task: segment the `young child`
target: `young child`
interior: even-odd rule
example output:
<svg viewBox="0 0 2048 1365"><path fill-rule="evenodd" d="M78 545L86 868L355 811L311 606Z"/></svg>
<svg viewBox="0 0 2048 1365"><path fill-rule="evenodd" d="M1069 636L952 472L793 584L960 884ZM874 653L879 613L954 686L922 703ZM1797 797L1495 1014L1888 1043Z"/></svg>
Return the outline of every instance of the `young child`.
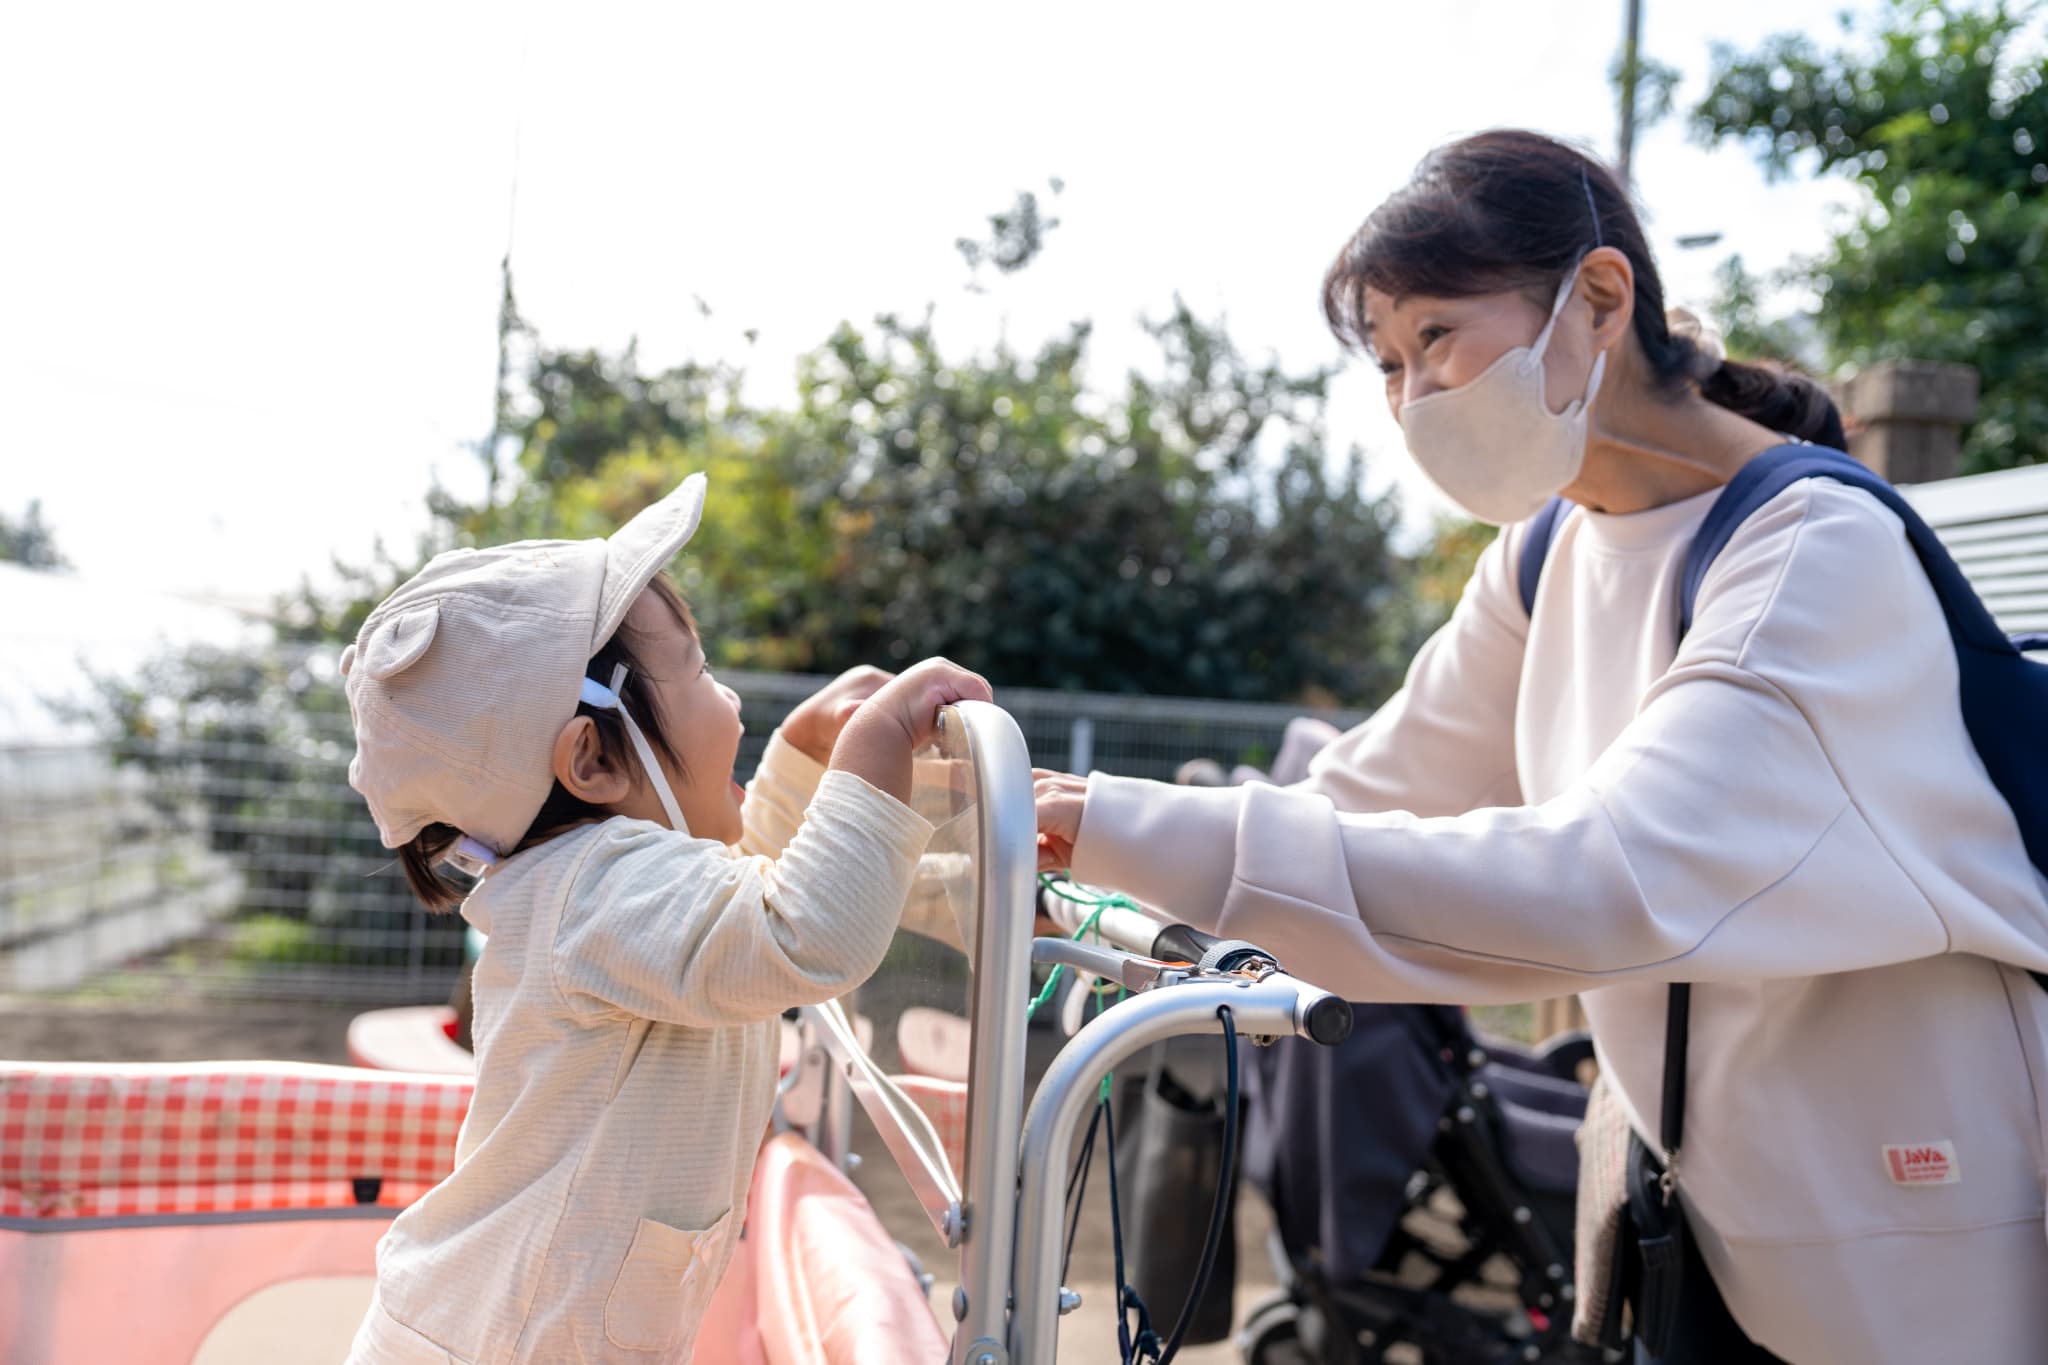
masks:
<svg viewBox="0 0 2048 1365"><path fill-rule="evenodd" d="M689 1361L697 1323L733 1252L757 1146L770 1117L782 1010L839 996L879 966L931 827L908 808L913 750L929 740L940 705L991 696L982 678L937 659L895 677L860 669L800 706L771 739L750 789L731 779L742 728L737 696L714 680L683 599L659 573L697 528L706 486L698 474L606 540L533 542L440 554L370 615L341 664L359 747L349 773L414 888L432 908L455 906L489 938L474 975L477 1084L451 1175L398 1217L378 1247L378 1286L351 1362ZM442 865L446 856L483 875L467 896Z"/></svg>

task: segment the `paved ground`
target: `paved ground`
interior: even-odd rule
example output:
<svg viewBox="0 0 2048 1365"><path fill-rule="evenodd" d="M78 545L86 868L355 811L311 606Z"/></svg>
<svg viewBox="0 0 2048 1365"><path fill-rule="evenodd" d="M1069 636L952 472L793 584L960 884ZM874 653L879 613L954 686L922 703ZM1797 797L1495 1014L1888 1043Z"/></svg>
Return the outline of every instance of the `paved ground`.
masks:
<svg viewBox="0 0 2048 1365"><path fill-rule="evenodd" d="M71 1006L57 1003L0 999L0 1057L22 1060L128 1061L271 1059L346 1064L345 1030L355 1008L329 1005L165 1004L161 1006ZM1083 1307L1062 1321L1062 1361L1098 1365L1116 1360L1109 1225L1104 1179L1098 1158L1076 1244L1071 1283L1082 1295ZM860 1122L856 1147L865 1158L858 1180L888 1227L917 1252L937 1278L932 1300L943 1312L953 1286L946 1251L870 1128ZM1257 1196L1247 1195L1240 1201L1238 1314L1273 1290L1264 1244L1268 1220ZM1184 1349L1176 1359L1188 1365L1224 1365L1239 1358L1227 1343ZM246 1352L209 1354L207 1365L278 1365L278 1356L253 1348ZM327 1308L338 1322L360 1316L359 1289L342 1285ZM1033 1033L1034 1077L1051 1051L1051 1034ZM1209 1191L1190 1192L1205 1210ZM1159 1315L1170 1325L1172 1305Z"/></svg>

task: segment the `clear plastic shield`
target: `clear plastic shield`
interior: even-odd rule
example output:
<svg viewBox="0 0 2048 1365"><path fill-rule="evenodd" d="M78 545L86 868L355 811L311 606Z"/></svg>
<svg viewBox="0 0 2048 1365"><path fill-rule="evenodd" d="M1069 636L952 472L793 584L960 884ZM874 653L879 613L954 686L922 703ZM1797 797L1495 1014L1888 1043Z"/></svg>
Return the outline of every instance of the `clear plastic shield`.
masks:
<svg viewBox="0 0 2048 1365"><path fill-rule="evenodd" d="M934 826L904 908L901 923L881 966L868 983L804 1024L811 1037L801 1076L784 1097L783 1114L791 1123L818 1133L830 1156L856 1155L864 1190L893 1235L944 1256L946 1206L958 1204L967 1161L967 1097L972 1054L972 953L981 913L980 800L968 726L955 722L915 758L912 807ZM834 1065L825 1032L857 1045L862 1057Z"/></svg>

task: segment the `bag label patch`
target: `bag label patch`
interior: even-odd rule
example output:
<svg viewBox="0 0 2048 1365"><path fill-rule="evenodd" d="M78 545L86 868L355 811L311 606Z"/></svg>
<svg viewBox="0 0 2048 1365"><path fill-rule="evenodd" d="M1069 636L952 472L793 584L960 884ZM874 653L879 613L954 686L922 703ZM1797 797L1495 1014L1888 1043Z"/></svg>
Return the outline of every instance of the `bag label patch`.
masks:
<svg viewBox="0 0 2048 1365"><path fill-rule="evenodd" d="M1952 1141L1886 1146L1882 1149L1886 1169L1893 1183L1899 1185L1937 1185L1958 1183L1961 1179Z"/></svg>

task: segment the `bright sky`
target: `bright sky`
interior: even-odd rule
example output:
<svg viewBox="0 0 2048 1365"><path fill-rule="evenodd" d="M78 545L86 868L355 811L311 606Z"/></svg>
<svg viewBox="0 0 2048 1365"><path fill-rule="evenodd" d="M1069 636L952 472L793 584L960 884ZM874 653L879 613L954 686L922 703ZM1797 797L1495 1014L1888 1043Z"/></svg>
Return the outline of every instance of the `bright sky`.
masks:
<svg viewBox="0 0 2048 1365"><path fill-rule="evenodd" d="M81 574L191 593L260 597L419 529L431 479L469 492L492 393L497 270L509 228L521 307L551 344L619 348L636 335L650 367L693 356L745 361L754 398L790 395L794 358L847 320L937 303L941 336L957 351L1005 336L1026 348L1080 316L1095 319L1094 376L1105 388L1152 353L1135 320L1182 293L1204 315L1224 314L1244 350L1306 368L1335 358L1316 300L1321 270L1356 224L1439 141L1494 125L1523 124L1613 149L1615 115L1606 73L1618 45L1623 0L1429 0L1415 3L970 5L477 4L13 5L0 18L0 382L11 427L0 462L0 508L17 517L33 497ZM1673 301L1704 302L1712 268L1733 251L1760 268L1818 249L1848 193L1840 184L1768 186L1741 150L1701 151L1676 118L1638 141L1638 184ZM1702 92L1709 45L1798 28L1831 40L1842 0L1645 0L1644 52L1682 69L1681 109ZM1066 182L1047 252L1028 271L972 296L952 241L1054 174ZM1411 472L1370 371L1355 363L1339 380L1329 422L1338 444L1359 441L1422 517L1437 503ZM1719 245L1681 252L1673 237L1716 230Z"/></svg>

